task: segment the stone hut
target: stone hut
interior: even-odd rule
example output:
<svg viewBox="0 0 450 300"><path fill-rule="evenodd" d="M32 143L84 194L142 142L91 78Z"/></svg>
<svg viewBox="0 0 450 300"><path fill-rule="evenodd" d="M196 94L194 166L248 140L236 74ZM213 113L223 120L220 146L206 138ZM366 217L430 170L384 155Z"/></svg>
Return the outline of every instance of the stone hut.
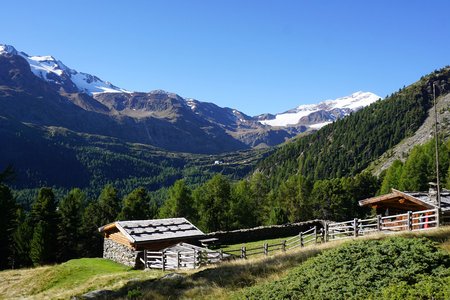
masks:
<svg viewBox="0 0 450 300"><path fill-rule="evenodd" d="M177 244L181 242L197 244L198 239L204 238L205 234L196 227L185 218L171 218L169 219L139 220L131 221L117 221L100 227L99 230L104 236L104 242L103 257L135 268L142 267L142 259L144 250L158 251Z"/></svg>

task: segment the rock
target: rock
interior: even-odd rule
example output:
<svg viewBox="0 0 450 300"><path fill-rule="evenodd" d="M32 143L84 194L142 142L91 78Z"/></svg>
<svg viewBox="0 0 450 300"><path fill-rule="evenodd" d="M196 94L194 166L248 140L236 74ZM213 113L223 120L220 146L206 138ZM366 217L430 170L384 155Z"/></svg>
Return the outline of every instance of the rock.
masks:
<svg viewBox="0 0 450 300"><path fill-rule="evenodd" d="M166 275L164 275L164 276L159 279L161 280L180 280L184 279L184 276L180 274L176 273L170 273Z"/></svg>
<svg viewBox="0 0 450 300"><path fill-rule="evenodd" d="M107 299L111 297L115 294L115 292L111 290L96 290L89 292L80 296L74 297L72 297L72 300L85 299Z"/></svg>

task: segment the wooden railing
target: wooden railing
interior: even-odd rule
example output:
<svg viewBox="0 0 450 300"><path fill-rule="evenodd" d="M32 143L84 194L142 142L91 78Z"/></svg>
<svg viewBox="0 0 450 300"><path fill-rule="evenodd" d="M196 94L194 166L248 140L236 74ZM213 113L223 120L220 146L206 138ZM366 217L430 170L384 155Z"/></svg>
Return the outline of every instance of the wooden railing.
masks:
<svg viewBox="0 0 450 300"><path fill-rule="evenodd" d="M166 270L181 269L194 269L203 266L207 264L218 263L224 259L224 255L222 251L218 251L204 250L200 251L196 250L190 251L151 251L145 250L143 262L145 267L149 268Z"/></svg>
<svg viewBox="0 0 450 300"><path fill-rule="evenodd" d="M225 251L224 253L231 255L236 258L241 258L245 259L252 256L259 255L263 255L267 256L275 252L280 251L284 252L295 248L302 247L321 241L322 237L322 234L318 232L317 227L314 227L304 232L301 232L297 235L277 243L272 244L266 243L261 244L261 246L254 246L250 248L243 246L239 249L229 250Z"/></svg>
<svg viewBox="0 0 450 300"><path fill-rule="evenodd" d="M379 215L373 218L361 219L356 218L349 221L328 223L319 231L316 226L306 231L301 232L297 235L277 243L273 244L264 243L260 246L254 246L250 248L243 246L239 249L231 250L227 250L225 253L232 255L236 258L246 258L256 255L268 255L276 251L285 251L314 244L349 238L354 238L378 232L383 232L388 233L393 232L422 230L435 228L439 226L439 213L438 209L427 210L419 211L383 217Z"/></svg>
<svg viewBox="0 0 450 300"><path fill-rule="evenodd" d="M339 222L327 223L319 231L316 226L309 229L294 236L273 244L264 243L260 246L253 246L248 248L244 245L239 249L229 250L222 252L222 250L216 251L206 249L189 251L144 251L144 258L143 262L147 268L156 268L164 270L168 270L186 268L194 269L208 264L221 262L225 258L240 258L245 259L252 256L259 255L263 255L267 256L277 251L285 252L297 248L308 246L308 245L349 238L353 238L379 232L389 233L403 231L411 231L431 229L439 227L440 221L439 209L431 209L420 211L412 212L384 217L380 215L373 218L363 219L354 219L349 221Z"/></svg>
<svg viewBox="0 0 450 300"><path fill-rule="evenodd" d="M439 209L430 209L421 211L409 212L402 214L387 216L383 217L380 215L374 218L364 219L355 219L350 221L330 223L326 224L325 229L325 241L336 240L355 237L362 236L376 232L387 232L410 231L430 229L435 228L439 226Z"/></svg>

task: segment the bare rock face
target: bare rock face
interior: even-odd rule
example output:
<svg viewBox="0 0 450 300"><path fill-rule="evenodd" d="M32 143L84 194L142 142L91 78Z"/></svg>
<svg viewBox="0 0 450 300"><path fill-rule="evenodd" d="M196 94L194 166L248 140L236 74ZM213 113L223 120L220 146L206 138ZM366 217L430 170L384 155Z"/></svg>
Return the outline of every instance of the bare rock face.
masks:
<svg viewBox="0 0 450 300"><path fill-rule="evenodd" d="M405 161L408 156L408 154L415 145L420 145L425 143L434 137L434 128L435 124L434 109L434 105L428 112L428 116L425 121L415 133L414 135L405 139L393 148L384 154L368 168L374 171L372 172L378 176L384 170L389 168L395 160ZM445 96L437 98L438 126L439 134L445 138L450 135L450 94L445 95Z"/></svg>

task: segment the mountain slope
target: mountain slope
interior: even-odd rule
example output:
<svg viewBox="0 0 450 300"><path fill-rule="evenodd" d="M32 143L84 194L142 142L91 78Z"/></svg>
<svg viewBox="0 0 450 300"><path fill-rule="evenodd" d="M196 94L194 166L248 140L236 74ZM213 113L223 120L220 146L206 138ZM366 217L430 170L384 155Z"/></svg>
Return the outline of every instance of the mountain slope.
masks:
<svg viewBox="0 0 450 300"><path fill-rule="evenodd" d="M319 104L297 124L288 127L272 126L271 121L260 121L268 116L251 117L234 109L220 107L212 103L203 102L193 99L185 99L173 93L158 90L148 93L132 92L116 86L93 75L77 71L68 67L52 56L31 56L8 45L0 45L0 56L3 61L0 84L3 90L9 90L10 94L0 95L0 105L8 114L3 115L25 122L30 122L39 125L65 127L71 130L120 138L128 142L136 142L148 144L172 151L181 151L197 153L216 153L271 146L277 145L309 129L315 129L346 115L351 111L371 102L364 103L364 95L372 97L371 93L358 93L349 98L340 99Z"/></svg>
<svg viewBox="0 0 450 300"><path fill-rule="evenodd" d="M426 119L429 110L432 106L432 85L436 82L438 96L449 94L450 88L450 66L422 78L418 82L403 89L382 101L377 102L347 117L325 127L313 134L298 139L280 148L273 154L259 164L258 169L270 177L272 186L277 186L290 175L301 173L313 180L353 175L365 169L372 161L377 159L389 149L396 145L406 137L413 135Z"/></svg>

